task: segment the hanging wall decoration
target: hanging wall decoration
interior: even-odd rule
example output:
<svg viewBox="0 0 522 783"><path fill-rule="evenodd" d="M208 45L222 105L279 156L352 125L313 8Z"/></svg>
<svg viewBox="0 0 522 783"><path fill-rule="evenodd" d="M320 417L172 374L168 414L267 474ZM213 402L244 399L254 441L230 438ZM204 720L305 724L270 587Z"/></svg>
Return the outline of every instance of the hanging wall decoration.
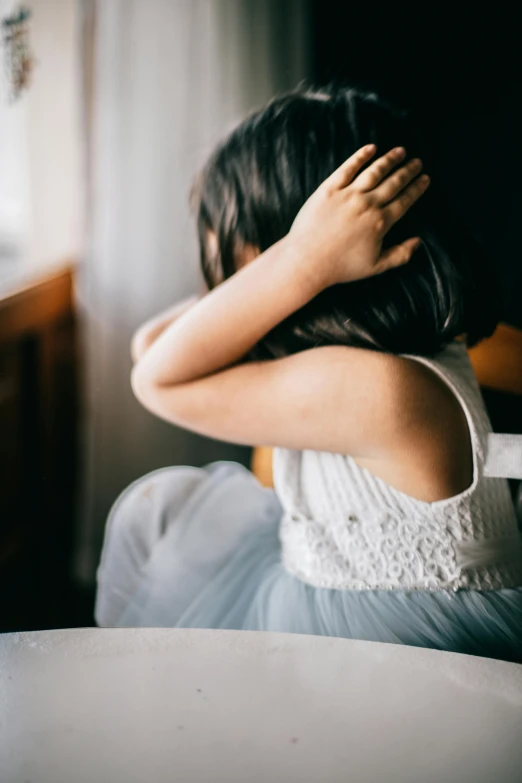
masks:
<svg viewBox="0 0 522 783"><path fill-rule="evenodd" d="M10 98L12 102L17 100L29 86L34 64L34 59L31 54L29 38L29 23L32 13L30 9L25 6L19 6L12 14L2 20L2 30L4 54L4 61Z"/></svg>

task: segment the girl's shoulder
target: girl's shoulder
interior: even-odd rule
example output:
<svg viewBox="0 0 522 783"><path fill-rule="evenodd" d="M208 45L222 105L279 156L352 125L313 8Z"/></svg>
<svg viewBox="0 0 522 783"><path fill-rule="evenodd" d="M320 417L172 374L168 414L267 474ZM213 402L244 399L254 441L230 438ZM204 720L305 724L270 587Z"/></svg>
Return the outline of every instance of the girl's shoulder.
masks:
<svg viewBox="0 0 522 783"><path fill-rule="evenodd" d="M473 443L465 410L445 375L444 360L418 361L419 357L399 355L382 355L383 368L390 376L390 386L401 399L394 407L397 418L396 426L387 431L386 441L382 445L382 457L377 460L355 459L357 463L402 492L418 499L431 502L451 497L467 489L473 481ZM452 379L458 374L460 349L450 346L444 355L458 360L453 362ZM383 406L389 406L389 401L383 400Z"/></svg>

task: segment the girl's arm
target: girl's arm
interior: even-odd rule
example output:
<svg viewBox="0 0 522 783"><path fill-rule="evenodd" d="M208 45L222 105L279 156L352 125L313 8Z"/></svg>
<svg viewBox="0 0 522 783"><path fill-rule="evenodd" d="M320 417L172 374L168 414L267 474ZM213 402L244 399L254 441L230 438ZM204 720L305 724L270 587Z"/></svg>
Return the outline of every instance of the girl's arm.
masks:
<svg viewBox="0 0 522 783"><path fill-rule="evenodd" d="M245 355L272 328L330 286L376 274L408 261L419 242L415 238L382 253L382 239L388 230L422 194L428 184L418 177L420 162L412 162L390 175L404 154L394 150L357 175L363 165L374 155L374 149L364 147L328 178L305 204L287 236L210 293L162 333L132 370L132 387L144 406L166 420L210 436L239 443L304 448L362 455L373 454L382 441L371 434L380 424L374 417L370 428L368 414L377 400L385 438L391 409L398 405L401 383L400 358L354 348L336 347L317 348L277 360L236 365Z"/></svg>
<svg viewBox="0 0 522 783"><path fill-rule="evenodd" d="M131 342L131 356L134 363L140 360L148 349L159 336L176 320L200 300L203 297L195 295L179 302L172 307L162 312L142 325L135 333Z"/></svg>

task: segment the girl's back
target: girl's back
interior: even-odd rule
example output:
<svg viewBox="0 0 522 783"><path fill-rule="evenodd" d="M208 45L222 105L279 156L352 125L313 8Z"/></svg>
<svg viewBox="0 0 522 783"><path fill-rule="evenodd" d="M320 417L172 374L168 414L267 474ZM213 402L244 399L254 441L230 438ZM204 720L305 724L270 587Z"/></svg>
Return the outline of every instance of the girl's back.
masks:
<svg viewBox="0 0 522 783"><path fill-rule="evenodd" d="M506 479L484 477L487 437L491 427L464 343L454 341L434 359L409 356L434 371L453 392L465 414L469 428L473 462L471 483L456 495L428 503L397 488L389 480L383 480L368 460L365 466L350 456L323 452L276 449L274 456L274 483L285 511L281 532L283 560L289 571L314 586L357 589L457 589L462 587L485 590L522 585L522 556L514 508ZM398 454L396 476L404 477L405 467ZM411 459L422 458L422 451L413 442ZM444 413L437 411L444 432Z"/></svg>

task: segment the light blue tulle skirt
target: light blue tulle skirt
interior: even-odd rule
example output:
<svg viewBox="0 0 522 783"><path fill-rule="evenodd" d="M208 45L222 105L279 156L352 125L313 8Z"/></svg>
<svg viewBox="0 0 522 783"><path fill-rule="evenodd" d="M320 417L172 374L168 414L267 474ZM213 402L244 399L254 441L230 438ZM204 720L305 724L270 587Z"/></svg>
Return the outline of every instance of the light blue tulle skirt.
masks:
<svg viewBox="0 0 522 783"><path fill-rule="evenodd" d="M119 496L109 515L97 578L96 621L102 627L180 627L291 632L411 645L522 662L522 588L493 591L436 591L340 590L312 587L287 572L282 564L278 529L282 510L274 491L261 486L250 472L236 463L218 462L203 468L174 467L156 471L136 481Z"/></svg>

